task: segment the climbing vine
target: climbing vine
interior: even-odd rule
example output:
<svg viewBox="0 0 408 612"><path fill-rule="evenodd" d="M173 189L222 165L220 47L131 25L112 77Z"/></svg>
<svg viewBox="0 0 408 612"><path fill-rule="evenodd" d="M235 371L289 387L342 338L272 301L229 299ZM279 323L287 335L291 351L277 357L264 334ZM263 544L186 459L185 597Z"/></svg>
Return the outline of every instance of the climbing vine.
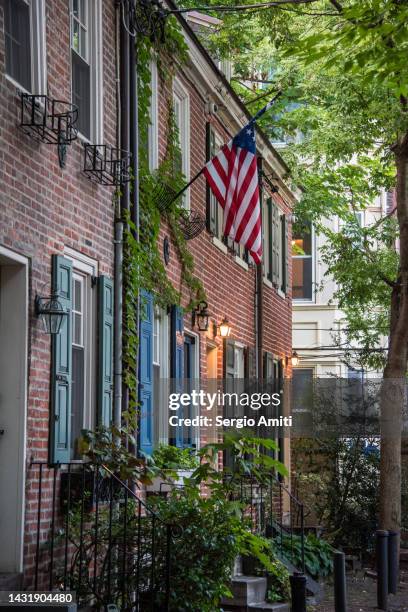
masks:
<svg viewBox="0 0 408 612"><path fill-rule="evenodd" d="M181 170L178 133L174 118L171 95L172 89L172 80L176 67L185 63L188 57L187 46L175 19L171 17L166 20L164 41L153 42L147 37L140 38L137 44L138 97L139 111L139 170L140 224L138 238L129 214L125 211L124 254L124 381L129 391L129 416L137 406L137 367L138 362L137 297L141 289L153 294L156 304L164 308L174 304L180 304L182 289L186 288L189 292L190 302L187 308L192 308L205 297L203 285L194 272L194 260L179 224L184 209L176 201L167 210L159 212L160 191L178 192L186 182ZM157 170L151 171L149 164L149 135L151 88L151 72L150 68L152 57L156 60L159 78L168 97L167 144L166 153ZM159 243L160 224L162 219L167 222L181 268L180 288L176 289L168 278ZM143 314L143 298L140 306Z"/></svg>

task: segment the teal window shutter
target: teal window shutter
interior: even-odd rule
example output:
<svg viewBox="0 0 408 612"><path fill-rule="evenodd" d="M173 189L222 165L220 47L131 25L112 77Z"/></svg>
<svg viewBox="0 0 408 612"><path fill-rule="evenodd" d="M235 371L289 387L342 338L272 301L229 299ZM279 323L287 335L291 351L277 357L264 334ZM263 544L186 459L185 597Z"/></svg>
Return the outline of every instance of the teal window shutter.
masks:
<svg viewBox="0 0 408 612"><path fill-rule="evenodd" d="M279 210L276 204L272 201L272 281L275 286L277 286L279 278Z"/></svg>
<svg viewBox="0 0 408 612"><path fill-rule="evenodd" d="M183 393L184 365L184 331L183 310L174 304L171 308L171 355L170 368L172 383L172 392L177 393ZM179 447L184 447L184 434L182 426L177 426L172 428L172 433L170 437L170 443ZM180 409L176 414L181 417Z"/></svg>
<svg viewBox="0 0 408 612"><path fill-rule="evenodd" d="M105 276L100 276L98 280L98 399L97 403L98 407L98 424L106 427L110 426L112 419L113 377L113 310L114 306L113 283L112 279Z"/></svg>
<svg viewBox="0 0 408 612"><path fill-rule="evenodd" d="M207 230L213 235L217 235L217 221L218 203L212 192L208 182L206 180L206 212ZM206 161L208 162L216 154L215 134L210 122L206 122Z"/></svg>
<svg viewBox="0 0 408 612"><path fill-rule="evenodd" d="M140 407L139 430L139 450L146 454L151 455L153 451L153 375L153 339L154 307L153 296L146 291L142 290L140 294L141 300L140 337L139 368L139 403Z"/></svg>
<svg viewBox="0 0 408 612"><path fill-rule="evenodd" d="M71 390L72 368L72 321L71 317L72 303L72 262L60 255L52 255L52 290L58 294L61 303L68 316L64 316L59 334L53 335L51 347L51 396L50 429L49 460L50 464L70 462L71 440Z"/></svg>

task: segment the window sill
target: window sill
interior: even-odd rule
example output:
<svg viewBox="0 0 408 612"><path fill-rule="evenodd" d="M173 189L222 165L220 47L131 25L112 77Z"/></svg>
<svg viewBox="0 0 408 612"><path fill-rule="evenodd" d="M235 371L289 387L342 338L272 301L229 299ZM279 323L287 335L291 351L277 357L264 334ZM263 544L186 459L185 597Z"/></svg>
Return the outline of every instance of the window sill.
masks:
<svg viewBox="0 0 408 612"><path fill-rule="evenodd" d="M247 262L245 262L242 258L237 255L235 255L234 259L236 263L240 266L245 270L248 271L249 267Z"/></svg>
<svg viewBox="0 0 408 612"><path fill-rule="evenodd" d="M228 252L227 244L226 246L218 237L214 236L212 238L212 242L214 246L215 246L224 253L227 254Z"/></svg>
<svg viewBox="0 0 408 612"><path fill-rule="evenodd" d="M5 72L5 76L6 80L16 88L16 92L17 94L22 93L30 95L32 95L32 93L26 89L12 77L6 73Z"/></svg>

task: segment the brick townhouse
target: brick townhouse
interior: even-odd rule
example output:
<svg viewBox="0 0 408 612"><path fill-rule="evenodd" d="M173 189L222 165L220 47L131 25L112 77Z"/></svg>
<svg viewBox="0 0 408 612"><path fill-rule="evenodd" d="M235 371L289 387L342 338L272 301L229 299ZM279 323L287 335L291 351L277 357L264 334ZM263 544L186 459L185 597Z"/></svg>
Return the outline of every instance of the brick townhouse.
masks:
<svg viewBox="0 0 408 612"><path fill-rule="evenodd" d="M32 576L42 547L61 524L59 474L69 465L82 465L77 443L81 430L112 420L113 382L113 346L118 346L113 329L115 229L115 186L101 184L98 164L106 144L108 183L117 178L108 161L117 157L118 131L127 123L122 119L119 127L118 79L123 76L123 58L118 55L121 6L112 0L4 0L0 5L0 73L2 110L0 117L0 401L0 567L4 588L22 584L14 579L24 574L26 587L43 584ZM158 391L160 379L281 378L289 374L291 350L291 303L290 216L295 197L284 178L289 171L264 134L259 133L257 142L263 178L264 267L260 274L241 247L226 243L222 237L222 211L201 177L183 197L183 206L207 219L204 231L188 244L207 295L209 330L200 332L190 313L170 304L168 310L157 309L150 295L141 324L140 372L143 385L138 447L149 454L159 442L192 447L207 439L198 429L169 428L167 399ZM189 62L177 71L170 93L160 79L154 59L151 64L152 78L151 120L149 147L152 169L158 165L166 146L167 96L172 97L180 142L182 170L189 180L213 153L248 121L249 115L218 66L204 49L193 30L202 25L198 16L178 19L189 49ZM58 333L46 334L43 325L46 315L38 314L55 298L64 313L51 320L61 324ZM180 264L170 239L167 272L175 287L180 287ZM53 543L44 564L53 587ZM226 317L231 332L223 339L219 327ZM163 222L159 240L169 240L169 228ZM288 463L287 441L281 443L281 457ZM182 293L181 306L187 306L188 298Z"/></svg>

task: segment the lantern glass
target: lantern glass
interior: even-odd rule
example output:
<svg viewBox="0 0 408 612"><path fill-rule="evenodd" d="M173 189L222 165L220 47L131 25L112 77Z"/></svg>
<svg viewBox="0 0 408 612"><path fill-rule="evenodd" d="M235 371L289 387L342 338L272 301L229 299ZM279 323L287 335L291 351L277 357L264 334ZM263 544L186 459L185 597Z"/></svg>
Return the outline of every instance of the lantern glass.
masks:
<svg viewBox="0 0 408 612"><path fill-rule="evenodd" d="M37 296L36 301L36 309L37 315L41 316L45 333L53 335L59 334L63 319L66 314L57 296L54 295L49 298L41 298Z"/></svg>
<svg viewBox="0 0 408 612"><path fill-rule="evenodd" d="M226 317L224 317L219 327L221 338L226 338L230 336L231 331L231 327Z"/></svg>
<svg viewBox="0 0 408 612"><path fill-rule="evenodd" d="M296 351L292 352L291 363L293 367L297 367L299 364L299 357Z"/></svg>
<svg viewBox="0 0 408 612"><path fill-rule="evenodd" d="M209 317L208 306L206 302L203 301L198 304L197 308L193 312L193 327L197 323L198 330L205 332L208 330L209 324Z"/></svg>
<svg viewBox="0 0 408 612"><path fill-rule="evenodd" d="M208 330L209 322L209 317L208 312L203 312L205 313L198 313L197 318L197 323L199 331L201 331L205 332Z"/></svg>

